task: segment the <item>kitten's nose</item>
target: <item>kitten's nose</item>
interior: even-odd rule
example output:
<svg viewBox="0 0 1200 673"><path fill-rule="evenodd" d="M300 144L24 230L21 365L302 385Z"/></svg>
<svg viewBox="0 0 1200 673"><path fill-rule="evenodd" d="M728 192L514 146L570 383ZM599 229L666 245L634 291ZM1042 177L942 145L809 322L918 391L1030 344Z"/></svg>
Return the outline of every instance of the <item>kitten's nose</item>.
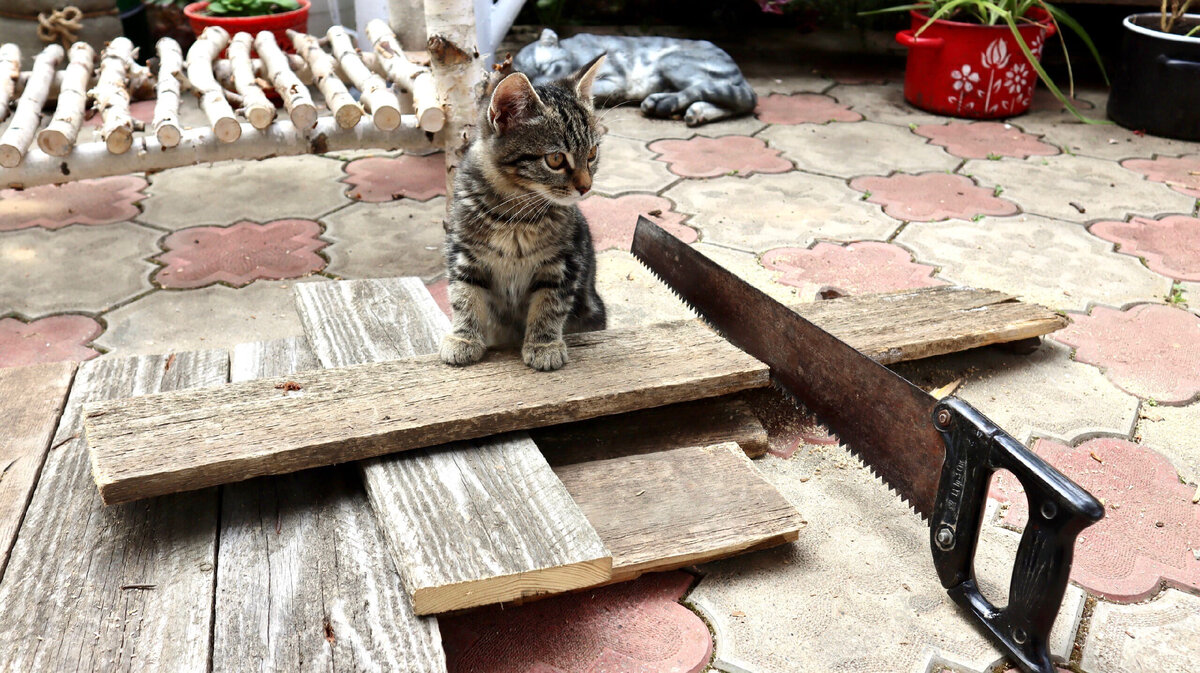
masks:
<svg viewBox="0 0 1200 673"><path fill-rule="evenodd" d="M581 195L585 194L590 191L592 184L592 179L589 173L585 172L581 172L574 176L572 182Z"/></svg>

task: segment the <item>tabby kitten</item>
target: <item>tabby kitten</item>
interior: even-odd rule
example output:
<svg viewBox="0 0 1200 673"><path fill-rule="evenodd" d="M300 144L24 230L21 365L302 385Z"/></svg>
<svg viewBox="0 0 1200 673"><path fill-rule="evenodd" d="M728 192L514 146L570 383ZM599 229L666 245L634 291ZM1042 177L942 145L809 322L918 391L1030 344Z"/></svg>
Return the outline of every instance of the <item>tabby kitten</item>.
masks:
<svg viewBox="0 0 1200 673"><path fill-rule="evenodd" d="M594 115L591 86L605 58L603 54L567 78L534 88L525 75L514 72L498 84L477 127L477 134L457 171L445 245L454 328L441 342L440 357L446 364L463 365L481 360L488 346L522 341L523 362L536 370L556 371L569 361L562 333L605 329L606 309L595 288L595 256L588 226L576 203L591 189L601 131Z"/></svg>

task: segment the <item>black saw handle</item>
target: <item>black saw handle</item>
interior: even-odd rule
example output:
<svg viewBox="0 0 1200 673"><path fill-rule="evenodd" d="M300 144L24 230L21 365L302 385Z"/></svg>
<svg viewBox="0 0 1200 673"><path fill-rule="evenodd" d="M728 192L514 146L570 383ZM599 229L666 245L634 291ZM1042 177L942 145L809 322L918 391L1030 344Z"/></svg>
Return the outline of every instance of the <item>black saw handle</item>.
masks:
<svg viewBox="0 0 1200 673"><path fill-rule="evenodd" d="M960 398L947 397L934 406L933 421L945 441L946 452L931 524L931 543L934 562L942 584L954 600L973 613L1025 672L1033 673L1055 673L1048 649L1049 635L1066 590L1077 534L1103 517L1105 509L1091 494L1073 482ZM998 469L1008 469L1021 483L1028 499L1029 518L1017 552L1011 580L1008 605L1001 609L990 603L979 591L973 567L991 476Z"/></svg>

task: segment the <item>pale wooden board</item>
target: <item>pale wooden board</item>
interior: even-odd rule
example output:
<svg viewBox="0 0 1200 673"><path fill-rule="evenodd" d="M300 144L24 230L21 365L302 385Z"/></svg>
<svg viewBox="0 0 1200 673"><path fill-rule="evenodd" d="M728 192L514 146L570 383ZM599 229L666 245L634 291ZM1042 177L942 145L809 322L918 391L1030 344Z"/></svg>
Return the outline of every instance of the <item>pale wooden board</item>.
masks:
<svg viewBox="0 0 1200 673"><path fill-rule="evenodd" d="M367 670L440 673L447 669L436 618L416 616L365 495L357 468L339 465L229 485L222 492L222 514L215 610L213 672L288 671L353 672ZM238 345L231 353L231 381L240 381L321 368L304 337Z"/></svg>
<svg viewBox="0 0 1200 673"><path fill-rule="evenodd" d="M10 551L62 410L75 370L75 362L61 362L23 367L0 368L0 440L0 578L3 574Z"/></svg>
<svg viewBox="0 0 1200 673"><path fill-rule="evenodd" d="M685 321L645 327L568 336L573 355L571 366L555 372L538 372L524 365L517 353L497 353L469 367L450 367L433 355L236 383L218 389L182 392L90 405L85 424L96 480L105 502L112 503L372 457L411 449L721 395L766 385L767 367L693 320ZM289 394L276 386L297 383L302 389ZM334 321L334 314L323 314L319 320Z"/></svg>
<svg viewBox="0 0 1200 673"><path fill-rule="evenodd" d="M419 614L434 613L584 587L607 581L611 572L611 555L526 434L512 435L415 451L361 463L367 492ZM432 353L450 325L418 278L311 284L295 288L301 320L322 364L332 367ZM450 386L438 394L455 396L468 394Z"/></svg>
<svg viewBox="0 0 1200 673"><path fill-rule="evenodd" d="M215 576L218 504L216 488L126 506L104 507L92 485L85 443L81 438L83 404L89 400L112 399L176 389L225 383L228 371L227 354L211 351L164 356L91 360L81 365L16 541L0 589L4 617L0 622L0 671L204 671L209 667L213 588Z"/></svg>

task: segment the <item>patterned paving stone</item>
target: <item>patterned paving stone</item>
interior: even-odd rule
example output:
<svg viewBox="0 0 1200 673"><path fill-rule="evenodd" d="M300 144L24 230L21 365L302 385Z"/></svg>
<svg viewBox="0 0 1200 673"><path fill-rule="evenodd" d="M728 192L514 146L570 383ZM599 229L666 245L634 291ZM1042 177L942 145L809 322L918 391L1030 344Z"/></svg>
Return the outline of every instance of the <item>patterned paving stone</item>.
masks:
<svg viewBox="0 0 1200 673"><path fill-rule="evenodd" d="M687 243L695 242L698 237L696 229L682 224L685 215L673 211L673 204L665 198L651 194L628 194L614 198L592 193L580 202L579 206L589 225L595 250L600 251L612 248L629 251L631 246L638 216L644 216Z"/></svg>
<svg viewBox="0 0 1200 673"><path fill-rule="evenodd" d="M319 238L322 229L316 221L288 219L261 224L244 221L225 227L198 227L179 230L165 237L161 244L166 251L153 259L165 266L154 275L153 280L162 287L172 289L192 289L220 282L235 287L241 287L260 279L279 280L306 276L324 269L325 260L316 253L328 244Z"/></svg>
<svg viewBox="0 0 1200 673"><path fill-rule="evenodd" d="M140 212L135 204L143 198L142 190L148 185L144 178L133 176L119 176L54 185L39 186L24 190L0 189L0 232L37 227L57 229L74 224L106 224L132 219Z"/></svg>
<svg viewBox="0 0 1200 673"><path fill-rule="evenodd" d="M947 284L944 280L932 277L935 267L915 262L907 250L889 243L868 241L841 245L819 242L810 249L794 248L779 248L768 251L761 258L762 265L769 270L776 271L776 282L802 289L799 295L807 297L832 291L837 296L866 294Z"/></svg>
<svg viewBox="0 0 1200 673"><path fill-rule="evenodd" d="M978 186L969 177L937 172L914 175L899 173L887 177L873 176L855 178L850 183L850 188L863 192L865 201L881 205L887 215L905 221L933 221L954 218L970 219L987 215L1007 216L1018 213L1018 207L1009 200L996 196L996 190Z"/></svg>
<svg viewBox="0 0 1200 673"><path fill-rule="evenodd" d="M694 580L685 572L647 574L637 580L572 595L551 598L517 607L488 607L460 617L438 618L450 673L464 673L484 670L497 673L622 671L629 673L697 673L705 669L713 647L707 626L692 612L677 602Z"/></svg>
<svg viewBox="0 0 1200 673"><path fill-rule="evenodd" d="M710 178L725 175L749 176L756 173L782 173L793 169L791 162L779 156L781 151L771 149L760 139L737 135L712 138L699 136L684 140L669 139L652 142L648 148L657 155L655 159L667 163L671 172L682 177L697 178Z"/></svg>
<svg viewBox="0 0 1200 673"><path fill-rule="evenodd" d="M1158 218L1133 217L1129 222L1098 222L1089 227L1090 233L1117 244L1119 252L1142 258L1150 269L1171 278L1192 281L1200 281L1200 219L1181 215Z"/></svg>
<svg viewBox="0 0 1200 673"><path fill-rule="evenodd" d="M651 160L654 154L647 149L644 142L609 134L601 143L599 168L596 173L593 188L595 192L611 195L632 191L657 192L678 179L663 163Z"/></svg>
<svg viewBox="0 0 1200 673"><path fill-rule="evenodd" d="M1120 160L1134 158L1148 158L1154 155L1177 155L1194 150L1195 145L1176 140L1162 138L1145 134L1141 135L1119 126L1110 124L1087 124L1079 122L1065 112L1056 117L1033 119L1023 116L1009 120L1015 125L1030 133L1043 135L1043 141L1072 154L1110 160ZM1087 115L1097 117L1096 111L1085 111ZM1098 118L1105 118L1101 113Z"/></svg>
<svg viewBox="0 0 1200 673"><path fill-rule="evenodd" d="M810 72L798 72L790 73L776 72L769 75L755 76L746 76L747 80L760 98L774 94L789 94L806 92L811 93L820 93L833 86L834 82L818 74Z"/></svg>
<svg viewBox="0 0 1200 673"><path fill-rule="evenodd" d="M853 122L863 120L862 114L850 111L846 106L837 103L832 97L811 93L787 94L773 94L766 96L760 96L755 112L757 118L761 121L773 124L785 124L792 125L806 123L824 124L830 122Z"/></svg>
<svg viewBox="0 0 1200 673"><path fill-rule="evenodd" d="M717 137L728 135L750 135L762 129L766 125L750 115L715 122L695 127L689 127L683 121L649 118L642 115L636 104L628 104L618 107L601 110L598 116L602 125L608 128L610 135L638 140L646 142L664 138L686 139L695 136Z"/></svg>
<svg viewBox="0 0 1200 673"><path fill-rule="evenodd" d="M1200 485L1200 444L1196 437L1200 422L1200 401L1186 406L1143 405L1140 411L1135 437L1138 442L1154 447L1171 461L1184 482L1194 485Z"/></svg>
<svg viewBox="0 0 1200 673"><path fill-rule="evenodd" d="M989 161L969 160L959 172L972 176L983 186L989 189L1000 185L1005 197L1017 203L1026 212L1082 223L1100 220L1123 220L1132 215L1155 215L1161 213L1191 213L1195 199L1171 191L1165 186L1144 180L1138 174L1123 168L1115 162L1065 154L1048 157L1034 157L1023 160Z"/></svg>
<svg viewBox="0 0 1200 673"><path fill-rule="evenodd" d="M156 266L145 260L159 251L156 241L160 234L127 222L97 227L75 227L54 231L38 228L0 234L0 314L12 311L27 316L64 312L98 313L115 304L152 288L147 279Z"/></svg>
<svg viewBox="0 0 1200 673"><path fill-rule="evenodd" d="M1128 603L1145 600L1159 591L1161 584L1200 594L1200 560L1193 555L1193 549L1200 548L1200 506L1191 502L1195 489L1181 482L1169 460L1149 448L1119 438L1096 438L1074 447L1039 439L1032 450L1103 502L1106 516L1081 534L1076 543L1076 553L1071 574L1072 580L1094 594L1113 601ZM988 496L1010 505L1001 520L1014 530L1023 530L1029 518L1029 507L1019 482L1009 474L1001 472Z"/></svg>
<svg viewBox="0 0 1200 673"><path fill-rule="evenodd" d="M343 193L345 186L339 182L343 175L340 162L316 156L292 157L278 157L256 162L226 162L167 170L153 176L140 221L172 229L178 229L200 225L224 225L244 219L261 222L285 218L313 219L351 201Z"/></svg>
<svg viewBox="0 0 1200 673"><path fill-rule="evenodd" d="M1200 199L1200 155L1188 155L1179 157L1158 157L1154 159L1132 159L1121 162L1122 166L1145 176L1148 181L1162 183L1179 193Z"/></svg>
<svg viewBox="0 0 1200 673"><path fill-rule="evenodd" d="M95 320L89 316L68 314L51 316L27 322L12 317L0 319L0 367L10 367L69 360L88 360L100 354L89 345L103 331L103 327Z"/></svg>
<svg viewBox="0 0 1200 673"><path fill-rule="evenodd" d="M927 124L944 123L947 118L928 113L910 105L904 99L902 86L895 84L868 83L841 84L825 92L836 99L839 103L849 105L851 109L861 114L869 121L898 125L906 127L910 124Z"/></svg>
<svg viewBox="0 0 1200 673"><path fill-rule="evenodd" d="M991 157L1014 157L1023 158L1031 156L1053 155L1059 152L1058 148L1043 142L1033 135L1027 134L1007 123L995 122L965 122L954 121L944 124L932 124L920 126L912 130L917 134L930 139L930 144L944 147L949 154L968 159L985 159Z"/></svg>
<svg viewBox="0 0 1200 673"><path fill-rule="evenodd" d="M1200 337L1200 318L1184 310L1159 304L1141 304L1124 311L1097 306L1090 315L1072 315L1072 325L1054 334L1053 338L1074 348L1074 360L1099 367L1111 381L1124 390L1140 397L1171 403L1186 402L1200 393Z"/></svg>
<svg viewBox="0 0 1200 673"><path fill-rule="evenodd" d="M342 181L352 187L346 192L351 199L368 202L387 202L402 198L407 198L424 201L436 196L446 196L446 167L443 153L422 156L407 154L394 158L384 157L375 157L359 159L349 162L345 167L346 176Z"/></svg>
<svg viewBox="0 0 1200 673"><path fill-rule="evenodd" d="M961 161L940 148L927 144L908 129L871 122L860 122L851 124L839 124L787 126L779 125L770 127L757 136L768 141L772 147L782 149L786 157L793 160L799 169L845 178L868 174L885 175L894 171L953 170Z"/></svg>
<svg viewBox="0 0 1200 673"><path fill-rule="evenodd" d="M370 278L404 276L417 276L429 280L445 270L443 257L445 200L438 196L424 203L408 199L382 204L357 204L322 218L326 231L324 238L333 241L324 251L330 261L326 271L343 278Z"/></svg>
<svg viewBox="0 0 1200 673"><path fill-rule="evenodd" d="M814 293L805 296L799 288L781 284L774 279L777 274L763 267L758 257L752 253L703 242L694 246L698 251L780 302L790 304L817 300L815 288L810 288Z"/></svg>
<svg viewBox="0 0 1200 673"><path fill-rule="evenodd" d="M606 306L609 328L631 327L666 321L696 318L694 313L626 250L610 249L597 254L597 289Z"/></svg>
<svg viewBox="0 0 1200 673"><path fill-rule="evenodd" d="M426 282L426 287L429 292L438 306L448 317L452 317L452 310L449 299L448 290L448 281L444 276L436 280L430 282Z"/></svg>
<svg viewBox="0 0 1200 673"><path fill-rule="evenodd" d="M1200 597L1166 589L1155 601L1138 605L1115 605L1101 601L1097 604L1091 620L1089 635L1083 646L1081 670L1099 673L1140 673L1148 671L1183 673L1196 670L1196 634L1200 632Z"/></svg>
<svg viewBox="0 0 1200 673"><path fill-rule="evenodd" d="M838 440L826 427L819 423L814 415L805 409L799 408L789 399L771 388L764 388L741 393L742 398L746 400L768 433L769 446L768 451L775 456L785 459L792 457L796 451L807 445L825 446L837 444Z"/></svg>
<svg viewBox="0 0 1200 673"><path fill-rule="evenodd" d="M1056 309L1083 311L1093 302L1117 305L1160 299L1167 292L1171 281L1148 270L1135 258L1111 254L1112 245L1089 234L1079 225L1032 215L1022 215L1009 218L986 218L978 222L952 221L933 223L911 223L895 240L913 250L922 261L939 264L941 277L969 286L999 290Z"/></svg>
<svg viewBox="0 0 1200 673"><path fill-rule="evenodd" d="M847 241L870 239L884 240L895 232L900 223L881 215L878 209L862 200L839 179L794 172L780 175L760 175L745 179L730 177L704 181L684 181L663 193L677 204L676 211L692 215L687 223L700 229L703 240L752 251L762 251L777 247L806 247L817 239Z"/></svg>

